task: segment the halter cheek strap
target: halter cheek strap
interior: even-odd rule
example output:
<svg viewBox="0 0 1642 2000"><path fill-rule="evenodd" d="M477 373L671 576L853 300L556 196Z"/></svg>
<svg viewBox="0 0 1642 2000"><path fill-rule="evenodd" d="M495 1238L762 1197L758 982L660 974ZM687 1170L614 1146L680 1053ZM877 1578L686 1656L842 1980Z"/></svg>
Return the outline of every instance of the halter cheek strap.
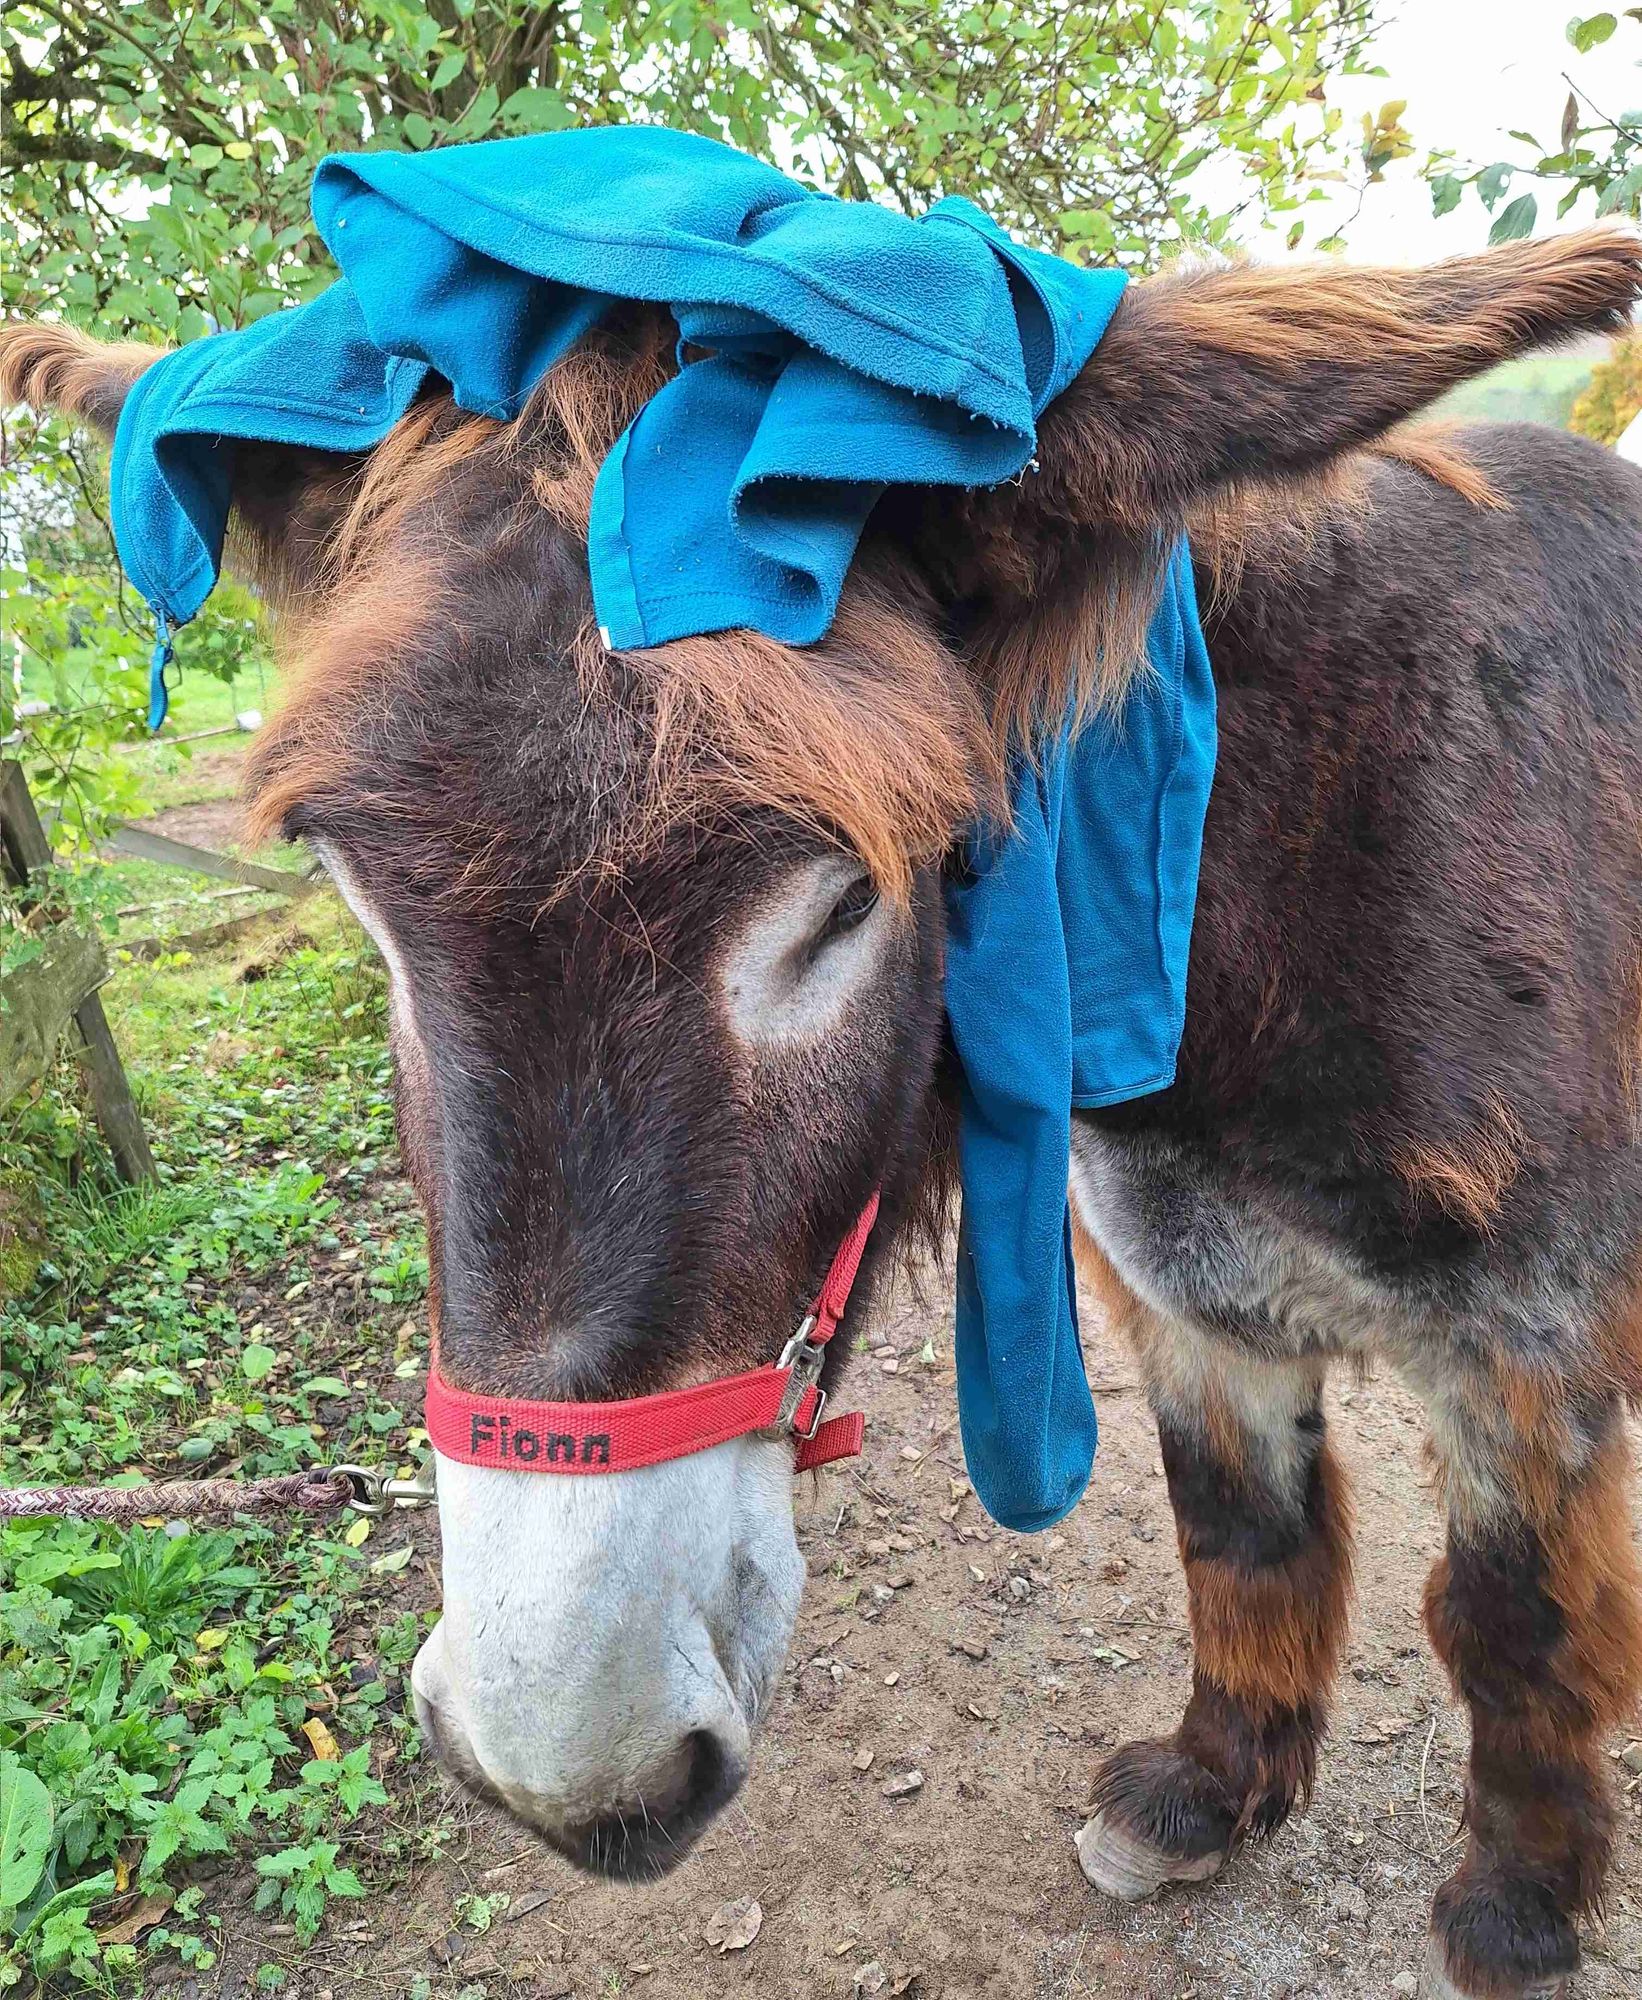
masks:
<svg viewBox="0 0 1642 2000"><path fill-rule="evenodd" d="M790 1430L797 1444L795 1469L801 1471L861 1452L865 1418L857 1411L822 1421L827 1398L818 1381L826 1347L842 1318L878 1211L879 1195L875 1190L836 1253L814 1305L774 1363L681 1390L609 1402L552 1402L478 1394L455 1387L442 1375L435 1352L426 1397L426 1429L436 1453L450 1460L491 1469L581 1475L630 1470L693 1454L748 1433L778 1427Z"/></svg>

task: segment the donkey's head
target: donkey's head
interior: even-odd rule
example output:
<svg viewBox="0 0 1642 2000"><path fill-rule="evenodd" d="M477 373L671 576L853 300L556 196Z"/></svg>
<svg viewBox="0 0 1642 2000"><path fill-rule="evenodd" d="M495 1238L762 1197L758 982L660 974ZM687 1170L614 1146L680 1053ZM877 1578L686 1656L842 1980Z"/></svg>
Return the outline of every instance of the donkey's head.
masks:
<svg viewBox="0 0 1642 2000"><path fill-rule="evenodd" d="M569 1401L629 1396L693 1384L772 1360L871 1189L884 1189L875 1260L941 1187L942 867L966 823L999 801L1001 734L1115 690L1143 628L1157 549L1197 504L1237 485L1312 476L1466 375L1539 338L1616 323L1638 289L1637 249L1626 236L1589 234L1415 273L1229 269L1133 287L1086 371L1043 422L1038 474L994 494L896 499L881 506L827 640L801 652L743 632L609 656L593 632L584 540L592 476L610 442L671 365L660 323L643 314L587 340L506 428L427 397L370 458L348 462L242 446L234 482L242 560L281 607L292 684L252 764L256 824L308 840L388 963L402 1147L429 1221L433 1313L447 1376L468 1389ZM803 1574L792 1527L790 1442L756 1435L645 1470L572 1480L441 1465L445 1613L414 1668L419 1711L442 1762L580 1860L630 1874L667 1867L740 1782L791 1631ZM53 328L18 328L0 345L0 390L110 421L134 362Z"/></svg>

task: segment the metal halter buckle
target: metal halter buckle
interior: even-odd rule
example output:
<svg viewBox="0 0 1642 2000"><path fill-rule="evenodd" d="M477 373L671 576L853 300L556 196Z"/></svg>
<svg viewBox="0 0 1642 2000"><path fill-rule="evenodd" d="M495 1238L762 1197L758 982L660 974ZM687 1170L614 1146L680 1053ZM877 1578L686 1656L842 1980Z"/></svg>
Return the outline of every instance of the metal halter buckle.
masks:
<svg viewBox="0 0 1642 2000"><path fill-rule="evenodd" d="M351 1494L347 1504L356 1513L372 1517L382 1516L401 1508L416 1508L432 1504L436 1498L434 1461L430 1455L423 1460L414 1475L407 1479L385 1475L380 1469L347 1464L333 1468L349 1480Z"/></svg>
<svg viewBox="0 0 1642 2000"><path fill-rule="evenodd" d="M811 1344L809 1337L818 1322L815 1314L807 1314L783 1349L776 1365L791 1372L776 1418L777 1423L789 1427L797 1437L807 1441L815 1436L827 1399L827 1392L816 1386L815 1406L808 1427L800 1428L794 1419L807 1390L817 1385L825 1357L824 1347Z"/></svg>

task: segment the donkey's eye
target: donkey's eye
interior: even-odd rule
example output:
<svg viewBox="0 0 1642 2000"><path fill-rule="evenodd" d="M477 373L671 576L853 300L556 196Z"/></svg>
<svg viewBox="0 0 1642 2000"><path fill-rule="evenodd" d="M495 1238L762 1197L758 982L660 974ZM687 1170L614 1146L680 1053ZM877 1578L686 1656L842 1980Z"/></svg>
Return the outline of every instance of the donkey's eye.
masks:
<svg viewBox="0 0 1642 2000"><path fill-rule="evenodd" d="M815 937L812 950L817 953L833 942L859 927L876 907L880 899L878 888L869 877L861 876L848 886L833 905Z"/></svg>

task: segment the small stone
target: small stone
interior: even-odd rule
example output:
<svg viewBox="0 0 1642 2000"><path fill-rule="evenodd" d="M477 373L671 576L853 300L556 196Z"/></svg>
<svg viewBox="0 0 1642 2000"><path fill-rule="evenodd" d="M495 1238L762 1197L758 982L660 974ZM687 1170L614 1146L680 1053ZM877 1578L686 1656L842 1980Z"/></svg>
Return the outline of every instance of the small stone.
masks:
<svg viewBox="0 0 1642 2000"><path fill-rule="evenodd" d="M886 1584L880 1583L875 1583L872 1588L872 1596L875 1601L882 1604L893 1601L895 1594L894 1590Z"/></svg>
<svg viewBox="0 0 1642 2000"><path fill-rule="evenodd" d="M1334 1911L1342 1917L1361 1922L1367 1920L1369 1907L1366 1895L1359 1885L1345 1878L1339 1878L1331 1885L1330 1898Z"/></svg>
<svg viewBox="0 0 1642 2000"><path fill-rule="evenodd" d="M1642 1742L1635 1742L1627 1746L1620 1756L1620 1762L1625 1769L1635 1774L1642 1775Z"/></svg>
<svg viewBox="0 0 1642 2000"><path fill-rule="evenodd" d="M1391 1992L1402 2000L1410 2000L1418 1991L1418 1979L1416 1974L1410 1971L1403 1971L1395 1976L1391 1982Z"/></svg>
<svg viewBox="0 0 1642 2000"><path fill-rule="evenodd" d="M914 1769L887 1781L881 1789L886 1798L894 1799L911 1796L922 1790L925 1780L921 1771Z"/></svg>
<svg viewBox="0 0 1642 2000"><path fill-rule="evenodd" d="M887 1375L897 1375L901 1365L897 1358L889 1358L880 1363L881 1371Z"/></svg>
<svg viewBox="0 0 1642 2000"><path fill-rule="evenodd" d="M953 1649L962 1653L972 1660L981 1661L987 1657L988 1648L985 1642L972 1638L962 1638L952 1640Z"/></svg>
<svg viewBox="0 0 1642 2000"><path fill-rule="evenodd" d="M888 1985L888 1975L880 1962L874 1960L858 1968L853 1977L853 1991L858 1996L875 1996L883 1993Z"/></svg>
<svg viewBox="0 0 1642 2000"><path fill-rule="evenodd" d="M894 1671L884 1676L883 1684L887 1687L892 1688L898 1684L900 1677L899 1671Z"/></svg>
<svg viewBox="0 0 1642 2000"><path fill-rule="evenodd" d="M864 1773L870 1769L875 1759L875 1754L873 1750L867 1747L863 1747L857 1751L853 1760L853 1767L857 1772Z"/></svg>
<svg viewBox="0 0 1642 2000"><path fill-rule="evenodd" d="M1018 1603L1023 1603L1029 1600L1031 1595L1031 1585L1027 1578L1020 1576L1013 1576L1008 1579L1007 1587L1008 1593L1012 1600Z"/></svg>
<svg viewBox="0 0 1642 2000"><path fill-rule="evenodd" d="M901 1449L900 1456L904 1462L915 1463L922 1461L923 1453L911 1446L905 1446Z"/></svg>

